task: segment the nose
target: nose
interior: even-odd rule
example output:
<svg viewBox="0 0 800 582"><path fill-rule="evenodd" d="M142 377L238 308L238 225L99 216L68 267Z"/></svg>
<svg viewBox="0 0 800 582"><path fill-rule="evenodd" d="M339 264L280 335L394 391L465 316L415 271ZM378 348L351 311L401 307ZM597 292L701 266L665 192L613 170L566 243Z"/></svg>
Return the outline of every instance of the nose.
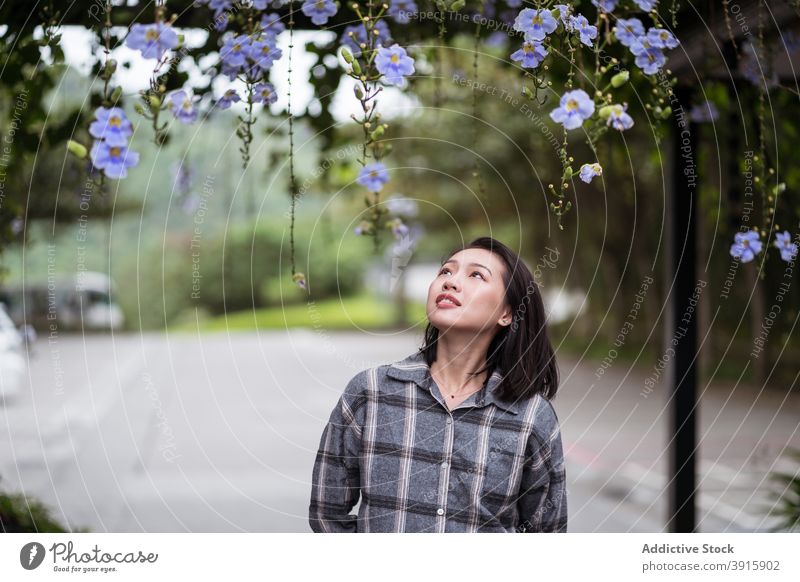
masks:
<svg viewBox="0 0 800 582"><path fill-rule="evenodd" d="M456 291L457 287L454 283L452 279L450 280L445 280L443 285L443 289L446 290L452 289Z"/></svg>

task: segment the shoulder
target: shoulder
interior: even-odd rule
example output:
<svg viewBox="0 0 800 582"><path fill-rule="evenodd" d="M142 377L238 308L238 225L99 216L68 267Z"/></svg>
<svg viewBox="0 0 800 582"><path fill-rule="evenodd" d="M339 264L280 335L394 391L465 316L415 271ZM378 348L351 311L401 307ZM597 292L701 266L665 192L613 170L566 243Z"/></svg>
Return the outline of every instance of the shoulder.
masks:
<svg viewBox="0 0 800 582"><path fill-rule="evenodd" d="M349 379L344 390L344 395L353 397L362 393L368 388L369 376L373 369L371 368L361 370Z"/></svg>
<svg viewBox="0 0 800 582"><path fill-rule="evenodd" d="M396 394L402 391L405 384L402 380L398 380L398 374L403 374L391 363L385 363L360 370L350 378L345 387L341 399L355 409L360 408L368 402L378 402L379 394Z"/></svg>
<svg viewBox="0 0 800 582"><path fill-rule="evenodd" d="M561 431L559 419L554 406L551 401L540 394L536 394L531 399L531 404L534 408L531 435L532 444L536 447L545 451L549 455L553 448L560 448Z"/></svg>

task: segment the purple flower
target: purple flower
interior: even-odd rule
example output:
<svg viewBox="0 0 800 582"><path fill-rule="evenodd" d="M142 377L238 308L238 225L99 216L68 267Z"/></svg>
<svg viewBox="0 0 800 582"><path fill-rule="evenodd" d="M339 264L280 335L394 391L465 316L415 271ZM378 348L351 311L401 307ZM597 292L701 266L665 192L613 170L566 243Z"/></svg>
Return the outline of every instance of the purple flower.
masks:
<svg viewBox="0 0 800 582"><path fill-rule="evenodd" d="M633 126L633 120L630 115L626 113L628 105L626 103L622 105L617 104L610 106L610 113L607 124L620 131L628 129Z"/></svg>
<svg viewBox="0 0 800 582"><path fill-rule="evenodd" d="M657 0L634 0L637 6L643 11L648 12L654 9L657 3Z"/></svg>
<svg viewBox="0 0 800 582"><path fill-rule="evenodd" d="M95 112L96 120L92 122L89 128L89 132L93 137L104 141L111 146L124 146L128 144L128 139L132 134L132 125L121 108L115 107L109 108L99 107Z"/></svg>
<svg viewBox="0 0 800 582"><path fill-rule="evenodd" d="M574 129L582 126L584 120L588 119L595 112L595 105L593 101L586 92L580 89L565 92L561 98L559 107L555 109L550 113L550 117L558 123L560 123L568 130Z"/></svg>
<svg viewBox="0 0 800 582"><path fill-rule="evenodd" d="M357 179L357 183L365 187L372 192L376 192L382 189L384 185L389 179L388 171L380 161L364 166L360 171Z"/></svg>
<svg viewBox="0 0 800 582"><path fill-rule="evenodd" d="M391 214L396 215L417 216L419 209L417 201L409 198L395 196L386 200L386 205Z"/></svg>
<svg viewBox="0 0 800 582"><path fill-rule="evenodd" d="M367 37L363 25L359 24L345 27L340 40L341 44L349 48L354 56L358 57L362 50L360 46L362 43L368 46ZM384 20L380 20L374 23L373 34L374 37L373 46L381 45L386 46L391 40L390 32L388 26ZM375 29L379 32L378 36L374 34Z"/></svg>
<svg viewBox="0 0 800 582"><path fill-rule="evenodd" d="M580 179L586 183L590 183L594 177L601 176L602 174L602 168L599 163L593 163L591 164L582 164L580 171Z"/></svg>
<svg viewBox="0 0 800 582"><path fill-rule="evenodd" d="M174 174L174 189L181 195L186 195L190 192L194 178L195 173L189 164L178 161L171 164L171 168Z"/></svg>
<svg viewBox="0 0 800 582"><path fill-rule="evenodd" d="M332 0L305 0L301 8L303 13L310 18L313 23L317 25L324 25L330 17L336 14L338 9Z"/></svg>
<svg viewBox="0 0 800 582"><path fill-rule="evenodd" d="M244 35L229 36L225 41L220 51L220 55L222 59L223 63L233 68L239 68L245 65L246 60L250 53L250 40L248 36Z"/></svg>
<svg viewBox="0 0 800 582"><path fill-rule="evenodd" d="M542 61L546 57L548 53L543 44L535 41L525 41L522 48L510 55L510 58L515 61L520 62L522 67L527 68L536 68Z"/></svg>
<svg viewBox="0 0 800 582"><path fill-rule="evenodd" d="M763 90L769 90L779 85L779 78L777 74L777 68L773 65L763 55L759 55L756 47L752 42L744 41L741 51L742 55L739 60L739 69L742 75L755 86Z"/></svg>
<svg viewBox="0 0 800 582"><path fill-rule="evenodd" d="M741 260L743 262L749 262L762 250L762 243L759 239L759 233L755 230L751 230L746 232L736 232L734 239L735 240L730 249L730 255Z"/></svg>
<svg viewBox="0 0 800 582"><path fill-rule="evenodd" d="M267 82L258 83L254 88L254 94L253 98L254 102L262 102L266 104L271 104L277 102L277 94L273 85Z"/></svg>
<svg viewBox="0 0 800 582"><path fill-rule="evenodd" d="M210 8L216 12L221 12L228 11L233 5L233 0L208 0L209 9Z"/></svg>
<svg viewBox="0 0 800 582"><path fill-rule="evenodd" d="M666 58L658 47L652 47L644 36L641 36L631 45L630 50L636 57L635 62L636 66L642 69L645 74L652 75L665 64Z"/></svg>
<svg viewBox="0 0 800 582"><path fill-rule="evenodd" d="M584 44L591 47L592 45L592 39L597 38L597 27L593 25L589 25L588 21L585 16L580 15L570 17L570 29L578 33L580 37L580 41Z"/></svg>
<svg viewBox="0 0 800 582"><path fill-rule="evenodd" d="M269 13L263 15L260 22L260 26L264 33L273 38L277 37L282 32L287 28L281 20L280 15L276 13Z"/></svg>
<svg viewBox="0 0 800 582"><path fill-rule="evenodd" d="M410 21L410 16L418 12L418 8L413 0L391 0L390 7L386 14L390 15L397 23L405 24Z"/></svg>
<svg viewBox="0 0 800 582"><path fill-rule="evenodd" d="M391 221L391 228L392 232L396 239L400 240L409 235L409 230L408 226L404 224L400 218L396 218Z"/></svg>
<svg viewBox="0 0 800 582"><path fill-rule="evenodd" d="M517 16L513 25L513 29L525 33L525 40L543 40L547 34L553 33L557 26L557 22L550 11L543 9L539 10L528 8L524 8Z"/></svg>
<svg viewBox="0 0 800 582"><path fill-rule="evenodd" d="M797 254L798 250L798 245L791 242L791 235L787 230L782 233L777 233L775 238L774 245L776 247L780 250L781 257L784 261L789 262L793 261Z"/></svg>
<svg viewBox="0 0 800 582"><path fill-rule="evenodd" d="M414 63L414 59L407 55L406 50L397 43L388 48L382 46L378 48L375 64L377 69L385 78L386 82L392 85L396 85L402 88L406 86L406 81L405 77L415 72Z"/></svg>
<svg viewBox="0 0 800 582"><path fill-rule="evenodd" d="M216 14L213 20L215 30L221 32L225 30L227 26L228 22L228 12L224 12Z"/></svg>
<svg viewBox="0 0 800 582"><path fill-rule="evenodd" d="M269 38L265 40L258 40L252 43L249 54L255 65L263 70L267 70L272 67L274 61L280 59L282 55L282 51L273 44L273 40Z"/></svg>
<svg viewBox="0 0 800 582"><path fill-rule="evenodd" d="M136 23L132 26L125 42L126 46L132 49L141 51L143 57L148 59L152 58L160 60L166 51L175 48L178 44L178 37L171 26L161 23L156 23L145 25Z"/></svg>
<svg viewBox="0 0 800 582"><path fill-rule="evenodd" d="M197 119L197 111L195 110L192 95L183 90L178 90L172 92L169 96L170 106L171 110L176 118L184 124L191 124Z"/></svg>
<svg viewBox="0 0 800 582"><path fill-rule="evenodd" d="M629 47L641 36L645 34L645 30L641 21L636 18L632 18L628 19L618 19L616 24L613 30L615 35L622 45Z"/></svg>
<svg viewBox="0 0 800 582"><path fill-rule="evenodd" d="M665 29L655 28L650 28L647 33L647 40L652 47L664 49L665 48L671 49L678 46L679 42L671 32Z"/></svg>
<svg viewBox="0 0 800 582"><path fill-rule="evenodd" d="M217 102L217 106L221 109L229 109L233 103L238 102L242 99L237 93L235 89L228 89L223 95Z"/></svg>
<svg viewBox="0 0 800 582"><path fill-rule="evenodd" d="M485 45L489 47L498 48L502 48L506 46L508 42L509 38L505 32L499 30L491 33L489 35L485 41Z"/></svg>
<svg viewBox="0 0 800 582"><path fill-rule="evenodd" d="M713 121L717 119L719 115L719 113L715 105L712 101L706 100L702 103L693 105L690 111L690 119L697 123L701 123Z"/></svg>
<svg viewBox="0 0 800 582"><path fill-rule="evenodd" d="M618 0L591 0L593 5L597 6L599 11L610 13L615 9Z"/></svg>
<svg viewBox="0 0 800 582"><path fill-rule="evenodd" d="M91 161L96 168L102 169L107 177L117 179L125 178L127 175L127 168L132 167L137 165L139 161L139 155L136 151L129 150L127 146L112 146L104 141L96 141L93 146L90 153Z"/></svg>
<svg viewBox="0 0 800 582"><path fill-rule="evenodd" d="M560 20L564 23L565 27L569 25L569 16L571 8L571 5L561 4L557 4L552 7L559 11L559 16Z"/></svg>
<svg viewBox="0 0 800 582"><path fill-rule="evenodd" d="M800 49L800 38L792 31L786 31L781 33L781 39L787 51L794 52Z"/></svg>

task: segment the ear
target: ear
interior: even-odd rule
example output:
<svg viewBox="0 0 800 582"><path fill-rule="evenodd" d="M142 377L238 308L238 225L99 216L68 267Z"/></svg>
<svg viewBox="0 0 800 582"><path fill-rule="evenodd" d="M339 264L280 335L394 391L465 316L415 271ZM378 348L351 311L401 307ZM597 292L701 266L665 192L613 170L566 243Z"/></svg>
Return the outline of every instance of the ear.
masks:
<svg viewBox="0 0 800 582"><path fill-rule="evenodd" d="M511 325L512 321L512 313L510 309L505 309L503 313L498 320L498 324L502 326L507 326Z"/></svg>

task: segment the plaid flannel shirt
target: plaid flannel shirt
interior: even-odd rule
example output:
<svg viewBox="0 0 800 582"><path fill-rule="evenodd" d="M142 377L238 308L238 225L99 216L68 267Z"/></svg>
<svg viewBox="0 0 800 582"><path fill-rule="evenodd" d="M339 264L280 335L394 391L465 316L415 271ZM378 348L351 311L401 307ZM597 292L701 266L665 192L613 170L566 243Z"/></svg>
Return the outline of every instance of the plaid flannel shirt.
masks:
<svg viewBox="0 0 800 582"><path fill-rule="evenodd" d="M529 399L506 404L495 397L495 390L502 378L502 370L496 369L482 388L452 410L448 409L420 350L400 361L363 370L350 380L324 427L313 469L309 521L314 532L567 532L567 491L559 422L551 403L539 394ZM357 515L349 513L361 497Z"/></svg>

